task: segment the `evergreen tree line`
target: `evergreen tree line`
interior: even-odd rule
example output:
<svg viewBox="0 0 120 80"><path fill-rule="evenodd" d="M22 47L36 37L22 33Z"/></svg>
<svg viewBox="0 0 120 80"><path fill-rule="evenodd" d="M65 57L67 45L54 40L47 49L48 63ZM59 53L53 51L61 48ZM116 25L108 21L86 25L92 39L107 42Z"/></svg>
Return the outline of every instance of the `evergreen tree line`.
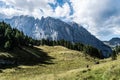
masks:
<svg viewBox="0 0 120 80"><path fill-rule="evenodd" d="M112 60L116 60L117 58L117 54L119 54L120 52L120 46L116 46L113 50L113 52L111 56Z"/></svg>
<svg viewBox="0 0 120 80"><path fill-rule="evenodd" d="M11 28L12 27L8 24L7 24L3 21L4 22L0 22L0 49L3 50L9 50L7 51L14 49L14 47L18 47L22 45L23 46L29 46L29 45L32 41L33 39L23 34L23 32L18 30L19 29Z"/></svg>
<svg viewBox="0 0 120 80"><path fill-rule="evenodd" d="M24 35L24 33L15 28L10 28L12 27L4 22L0 22L0 49L6 50L10 51L8 50L12 50L16 47L27 46L39 45L37 46L41 45L56 46L58 45L66 47L70 49L79 51L83 51L85 55L87 54L94 57L103 58L103 57L100 51L97 49L89 45L85 45L81 43L71 43L70 41L60 40L56 41L48 40L49 39L45 40L46 39L39 40L31 39L33 38L26 36L28 35Z"/></svg>
<svg viewBox="0 0 120 80"><path fill-rule="evenodd" d="M60 40L54 41L50 40L46 39L48 40L43 39L41 40L37 40L35 41L34 39L33 45L39 45L37 46L42 45L55 46L59 45L62 46L66 47L66 48L74 50L81 51L85 54L85 56L89 55L93 57L102 58L104 58L101 51L100 51L96 48L93 47L89 45L85 45L81 43L72 43L69 41L64 40Z"/></svg>
<svg viewBox="0 0 120 80"><path fill-rule="evenodd" d="M116 46L115 49L117 54L120 53L120 46Z"/></svg>

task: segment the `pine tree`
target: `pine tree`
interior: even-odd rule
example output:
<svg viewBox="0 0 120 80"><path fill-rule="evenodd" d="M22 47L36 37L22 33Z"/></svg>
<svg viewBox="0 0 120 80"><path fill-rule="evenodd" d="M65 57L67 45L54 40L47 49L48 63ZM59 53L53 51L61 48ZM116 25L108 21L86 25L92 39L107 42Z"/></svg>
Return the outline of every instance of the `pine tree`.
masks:
<svg viewBox="0 0 120 80"><path fill-rule="evenodd" d="M116 53L118 54L120 51L120 46L116 46L115 49Z"/></svg>
<svg viewBox="0 0 120 80"><path fill-rule="evenodd" d="M10 41L7 41L4 46L4 47L6 50L10 50L11 49L11 45Z"/></svg>
<svg viewBox="0 0 120 80"><path fill-rule="evenodd" d="M113 50L113 52L111 56L112 60L116 60L117 58L117 54L115 50Z"/></svg>

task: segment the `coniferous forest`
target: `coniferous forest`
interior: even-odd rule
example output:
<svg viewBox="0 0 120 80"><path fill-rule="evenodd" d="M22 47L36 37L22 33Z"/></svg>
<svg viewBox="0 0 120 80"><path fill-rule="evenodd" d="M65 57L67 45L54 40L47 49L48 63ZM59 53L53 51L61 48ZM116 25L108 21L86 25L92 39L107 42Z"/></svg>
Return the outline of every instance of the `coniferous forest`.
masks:
<svg viewBox="0 0 120 80"><path fill-rule="evenodd" d="M31 42L32 40L33 39L25 35L24 34L23 32L18 30L18 29L13 28L12 29L10 25L5 23L6 22L0 22L0 49L3 50L7 50L7 51L11 50L15 47L20 47L21 45L24 46L28 46Z"/></svg>

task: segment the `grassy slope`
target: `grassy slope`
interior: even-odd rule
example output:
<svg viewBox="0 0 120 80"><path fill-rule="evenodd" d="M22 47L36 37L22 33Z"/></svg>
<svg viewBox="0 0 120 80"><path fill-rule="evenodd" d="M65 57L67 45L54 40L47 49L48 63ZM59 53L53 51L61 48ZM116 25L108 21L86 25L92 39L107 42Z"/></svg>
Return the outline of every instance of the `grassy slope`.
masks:
<svg viewBox="0 0 120 80"><path fill-rule="evenodd" d="M34 66L21 65L17 67L13 68L8 68L3 70L2 69L3 73L0 73L0 80L118 80L120 77L119 78L120 71L120 67L119 63L120 61L119 56L117 60L113 61L109 60L111 59L102 60L101 59L100 64L94 64L94 60L88 56L87 60L82 53L77 51L71 50L68 49L60 46L51 47L45 46L38 46L40 47L32 48L27 48L25 47L24 49L31 53L28 53L31 54L37 57L37 56L39 57L39 50L37 49L41 49L40 51L46 53L48 53L49 56L52 57L51 59L46 61L47 63L32 65ZM89 65L89 68L86 67L86 65ZM24 54L28 54L27 53L24 52ZM52 64L48 64L49 62ZM9 52L8 54L10 55ZM19 51L18 49L17 51ZM12 54L11 56L13 56Z"/></svg>

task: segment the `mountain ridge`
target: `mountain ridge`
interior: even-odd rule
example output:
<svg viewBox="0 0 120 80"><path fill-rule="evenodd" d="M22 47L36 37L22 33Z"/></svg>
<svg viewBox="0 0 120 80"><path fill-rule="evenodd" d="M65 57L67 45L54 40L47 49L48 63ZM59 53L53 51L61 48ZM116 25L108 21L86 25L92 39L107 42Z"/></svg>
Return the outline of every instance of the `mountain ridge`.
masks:
<svg viewBox="0 0 120 80"><path fill-rule="evenodd" d="M120 46L120 38L118 37L114 37L108 41L103 41L105 44L111 47L113 47Z"/></svg>
<svg viewBox="0 0 120 80"><path fill-rule="evenodd" d="M97 48L97 49L101 50L103 54L105 57L109 57L110 56L112 52L111 48L107 46L102 42L90 33L82 26L78 24L73 22L69 23L64 22L59 19L57 19L50 17L45 17L47 18L42 17L41 19L35 19L34 17L24 16L16 16L10 19L4 19L5 23L6 22L15 28L16 28L22 31L27 35L33 37L35 39L43 39L56 40L60 40L62 39L73 42L73 43L75 42L79 42L85 44L90 45Z"/></svg>

